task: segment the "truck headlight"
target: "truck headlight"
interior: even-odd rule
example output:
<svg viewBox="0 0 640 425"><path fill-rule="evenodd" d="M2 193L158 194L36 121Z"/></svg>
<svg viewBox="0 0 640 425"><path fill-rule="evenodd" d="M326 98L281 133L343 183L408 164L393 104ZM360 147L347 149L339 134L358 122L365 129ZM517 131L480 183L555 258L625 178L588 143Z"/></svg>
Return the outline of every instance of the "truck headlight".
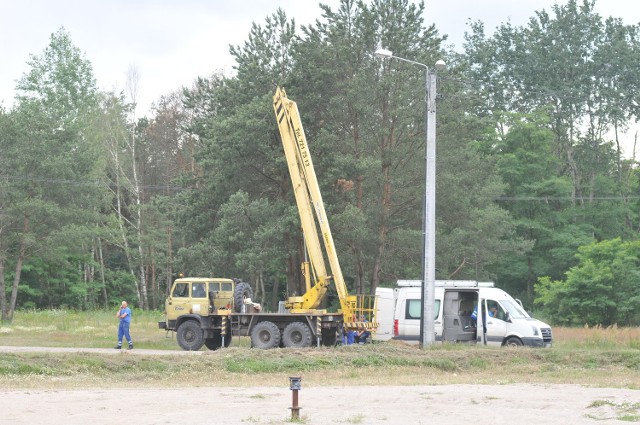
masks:
<svg viewBox="0 0 640 425"><path fill-rule="evenodd" d="M537 327L535 326L531 326L532 328L533 334L534 336L538 336L539 335L539 331Z"/></svg>

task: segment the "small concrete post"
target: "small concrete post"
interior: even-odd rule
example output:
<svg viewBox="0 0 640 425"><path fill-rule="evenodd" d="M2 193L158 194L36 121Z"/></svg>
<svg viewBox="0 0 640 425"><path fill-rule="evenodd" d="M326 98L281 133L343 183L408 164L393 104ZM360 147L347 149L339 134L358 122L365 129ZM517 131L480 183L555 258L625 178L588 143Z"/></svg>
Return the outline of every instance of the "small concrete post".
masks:
<svg viewBox="0 0 640 425"><path fill-rule="evenodd" d="M290 377L290 388L292 391L292 406L290 407L291 411L291 416L292 420L297 420L299 417L299 412L301 408L298 404L298 391L301 390L301 377Z"/></svg>

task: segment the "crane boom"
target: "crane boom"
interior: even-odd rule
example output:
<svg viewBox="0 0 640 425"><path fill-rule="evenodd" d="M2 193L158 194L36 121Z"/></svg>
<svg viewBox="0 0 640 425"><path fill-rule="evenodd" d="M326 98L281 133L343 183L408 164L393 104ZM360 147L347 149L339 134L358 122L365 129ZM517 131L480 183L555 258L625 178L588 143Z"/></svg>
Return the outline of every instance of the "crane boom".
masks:
<svg viewBox="0 0 640 425"><path fill-rule="evenodd" d="M287 98L284 88L278 87L273 98L273 104L292 183L312 272L314 277L314 285L308 288L303 296L289 298L284 305L293 312L306 312L318 308L326 293L331 280L333 280L337 291L346 327L359 329L377 327L372 319L376 308L375 297L360 295L349 295L342 273L314 167L296 103ZM325 253L332 273L328 274L324 258ZM361 320L364 316L369 320Z"/></svg>

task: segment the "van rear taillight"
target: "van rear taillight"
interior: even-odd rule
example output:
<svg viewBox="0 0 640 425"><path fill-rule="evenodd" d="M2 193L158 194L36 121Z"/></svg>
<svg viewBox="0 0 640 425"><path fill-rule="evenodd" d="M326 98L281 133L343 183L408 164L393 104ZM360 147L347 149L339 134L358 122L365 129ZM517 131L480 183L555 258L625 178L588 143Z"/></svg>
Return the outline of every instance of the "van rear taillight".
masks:
<svg viewBox="0 0 640 425"><path fill-rule="evenodd" d="M394 319L393 334L394 336L398 336L399 334L399 328L398 319Z"/></svg>

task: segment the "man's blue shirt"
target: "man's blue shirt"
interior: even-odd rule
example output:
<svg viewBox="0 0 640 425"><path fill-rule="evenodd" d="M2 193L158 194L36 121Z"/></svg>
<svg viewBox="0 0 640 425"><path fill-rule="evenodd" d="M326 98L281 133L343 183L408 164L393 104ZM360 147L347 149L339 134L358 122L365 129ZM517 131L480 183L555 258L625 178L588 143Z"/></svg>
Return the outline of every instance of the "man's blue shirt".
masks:
<svg viewBox="0 0 640 425"><path fill-rule="evenodd" d="M127 314L123 317L120 317L120 321L124 321L125 322L130 323L131 319L131 310L127 307L123 309L120 309L120 311L119 315L122 316L123 314Z"/></svg>

